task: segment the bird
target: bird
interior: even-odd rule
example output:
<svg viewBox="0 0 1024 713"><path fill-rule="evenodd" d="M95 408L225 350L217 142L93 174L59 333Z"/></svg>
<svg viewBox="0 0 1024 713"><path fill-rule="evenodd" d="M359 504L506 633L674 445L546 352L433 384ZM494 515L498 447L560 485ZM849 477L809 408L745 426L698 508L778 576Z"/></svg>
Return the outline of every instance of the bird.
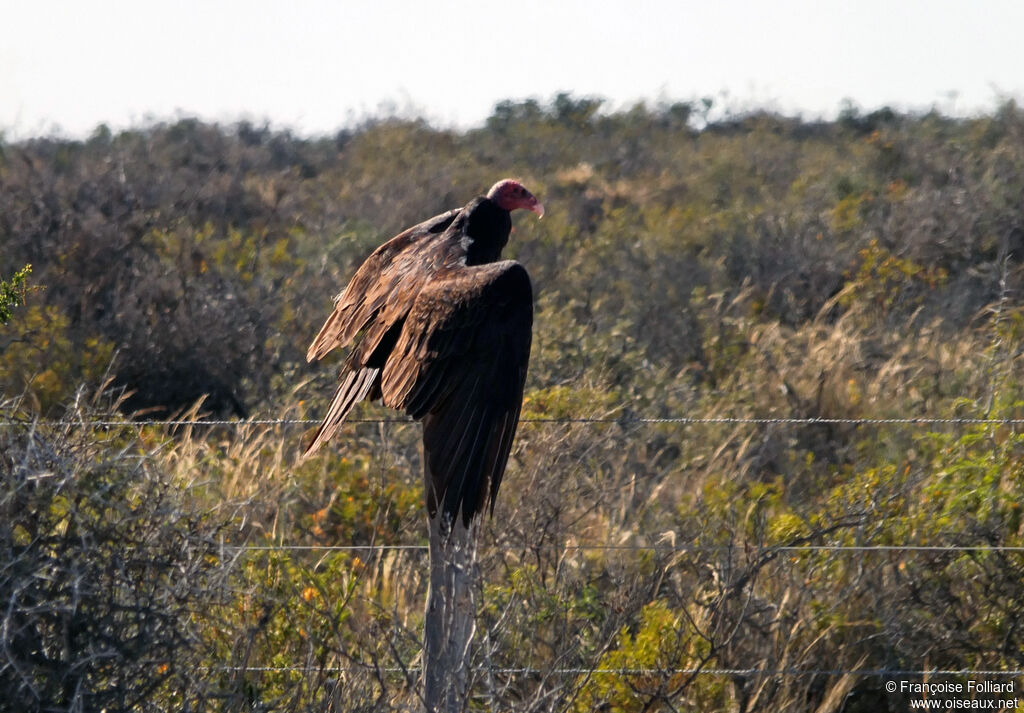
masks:
<svg viewBox="0 0 1024 713"><path fill-rule="evenodd" d="M511 212L522 208L543 217L543 204L517 180L506 178L495 183L485 195L475 197L463 207L446 212L406 229L380 246L367 257L335 300L335 307L307 351L308 362L319 360L336 348L350 346L333 399L302 458L310 457L329 440L358 401L377 400L422 422L426 503L431 522L439 516L449 527L460 519L465 527L486 508L492 514L518 424L532 340L533 290L529 274L519 262L500 258L511 233Z"/></svg>

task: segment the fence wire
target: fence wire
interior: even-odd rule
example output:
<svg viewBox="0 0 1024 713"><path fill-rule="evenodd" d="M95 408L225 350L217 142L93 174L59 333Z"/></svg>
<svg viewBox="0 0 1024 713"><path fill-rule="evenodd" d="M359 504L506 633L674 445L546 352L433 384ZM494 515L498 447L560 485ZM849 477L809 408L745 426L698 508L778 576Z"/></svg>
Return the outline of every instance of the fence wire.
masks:
<svg viewBox="0 0 1024 713"><path fill-rule="evenodd" d="M1024 677L1024 669L994 670L947 669L743 668L691 667L687 668L529 667L482 667L474 669L479 673L500 676L625 676L648 677L688 676L777 677L826 676L857 676L890 679L901 677L991 677L1014 678ZM646 417L625 415L618 417L522 418L519 423L533 423L614 425L667 424L687 425L712 424L802 426L825 425L877 426L891 425L928 426L1024 426L1024 418L912 417L873 418L776 417ZM649 552L665 555L695 553L798 553L821 552L850 553L886 552L910 553L1024 553L1024 546L900 544L874 545L809 544L778 546L733 546L579 543L560 545L562 551ZM0 427L58 427L79 426L103 428L143 427L224 427L228 428L313 426L321 423L319 419L280 418L228 419L174 418L135 420L128 419L0 421ZM420 675L420 667L359 665L337 666L224 666L205 667L210 673L251 674L294 673ZM225 553L262 552L380 552L393 551L426 552L429 547L420 544L304 545L281 543L261 545L222 545L219 550ZM412 424L416 421L402 417L385 418L351 418L346 422L357 424Z"/></svg>
<svg viewBox="0 0 1024 713"><path fill-rule="evenodd" d="M520 423L599 424L682 424L824 425L989 425L1024 426L1024 418L966 418L914 417L868 418L780 417L640 417L625 416L620 418L604 417L583 417L561 418L531 417L520 418ZM78 425L110 428L114 427L149 426L184 427L211 426L240 428L248 426L309 426L321 424L320 419L219 419L87 420L40 420L29 422L9 420L0 422L0 427L24 426L31 424L46 426L59 426ZM345 423L378 424L394 424L417 423L410 418L347 418Z"/></svg>
<svg viewBox="0 0 1024 713"><path fill-rule="evenodd" d="M810 669L788 668L779 669L735 668L599 668L573 667L546 669L534 667L512 668L498 668L476 667L477 672L495 675L551 675L568 676L591 675L638 676L705 675L718 676L755 676L766 677L789 676L831 676L854 675L873 677L984 676L1024 677L1024 670L919 669ZM264 673L293 673L298 672L351 673L419 674L421 670L419 666L399 667L365 666L322 667L256 666L249 667L239 666L210 667L204 670L235 673L255 672Z"/></svg>
<svg viewBox="0 0 1024 713"><path fill-rule="evenodd" d="M660 554L726 552L813 552L817 551L836 552L1024 552L1024 546L979 545L975 546L943 545L841 545L819 544L756 547L732 546L704 546L616 545L588 543L563 545L559 548L566 551L633 551L654 552ZM427 551L428 545L395 544L381 545L376 544L356 545L281 545L225 545L222 549L229 552L252 551L315 551L320 552L341 551L346 552L377 551Z"/></svg>

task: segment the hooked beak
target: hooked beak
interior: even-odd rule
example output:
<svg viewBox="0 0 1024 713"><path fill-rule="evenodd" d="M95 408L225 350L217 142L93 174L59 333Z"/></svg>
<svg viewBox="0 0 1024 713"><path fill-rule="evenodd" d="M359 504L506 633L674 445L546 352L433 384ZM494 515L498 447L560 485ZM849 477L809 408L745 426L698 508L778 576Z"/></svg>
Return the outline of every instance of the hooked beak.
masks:
<svg viewBox="0 0 1024 713"><path fill-rule="evenodd" d="M539 219L543 218L544 214L544 209L543 204L538 201L534 199L533 203L527 207L528 209L537 214Z"/></svg>

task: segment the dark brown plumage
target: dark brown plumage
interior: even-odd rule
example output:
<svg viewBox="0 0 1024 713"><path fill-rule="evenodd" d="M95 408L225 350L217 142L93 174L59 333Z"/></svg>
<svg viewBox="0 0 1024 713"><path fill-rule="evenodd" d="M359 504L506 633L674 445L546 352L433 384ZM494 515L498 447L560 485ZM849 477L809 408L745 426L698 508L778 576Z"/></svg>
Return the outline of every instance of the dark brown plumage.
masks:
<svg viewBox="0 0 1024 713"><path fill-rule="evenodd" d="M440 510L453 522L461 515L465 526L488 503L492 511L518 422L531 342L532 288L527 272L518 262L498 259L511 231L510 211L523 207L543 215L542 205L516 181L506 179L462 208L449 211L406 230L376 249L357 270L306 354L309 361L319 359L336 347L353 345L340 374L340 384L324 420L303 456L310 456L332 436L356 402L381 398L384 404L422 420L428 509L432 519Z"/></svg>

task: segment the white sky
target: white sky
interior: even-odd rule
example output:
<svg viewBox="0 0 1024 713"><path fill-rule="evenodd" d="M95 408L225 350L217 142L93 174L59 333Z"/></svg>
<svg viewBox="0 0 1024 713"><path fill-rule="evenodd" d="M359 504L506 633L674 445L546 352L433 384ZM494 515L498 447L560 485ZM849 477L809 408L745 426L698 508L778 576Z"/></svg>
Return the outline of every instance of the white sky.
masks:
<svg viewBox="0 0 1024 713"><path fill-rule="evenodd" d="M834 115L845 97L867 110L886 104L915 111L933 106L961 115L990 109L1003 97L1024 98L1024 0L634 0L630 2L514 0L468 1L216 0L0 0L0 130L10 139L48 133L86 135L101 121L117 128L184 115L229 122L243 118L292 128L304 134L331 132L392 104L443 125L469 126L481 122L501 98L548 100L557 90L607 98L614 109L638 100L687 100L709 95L738 109L761 107L807 116Z"/></svg>

